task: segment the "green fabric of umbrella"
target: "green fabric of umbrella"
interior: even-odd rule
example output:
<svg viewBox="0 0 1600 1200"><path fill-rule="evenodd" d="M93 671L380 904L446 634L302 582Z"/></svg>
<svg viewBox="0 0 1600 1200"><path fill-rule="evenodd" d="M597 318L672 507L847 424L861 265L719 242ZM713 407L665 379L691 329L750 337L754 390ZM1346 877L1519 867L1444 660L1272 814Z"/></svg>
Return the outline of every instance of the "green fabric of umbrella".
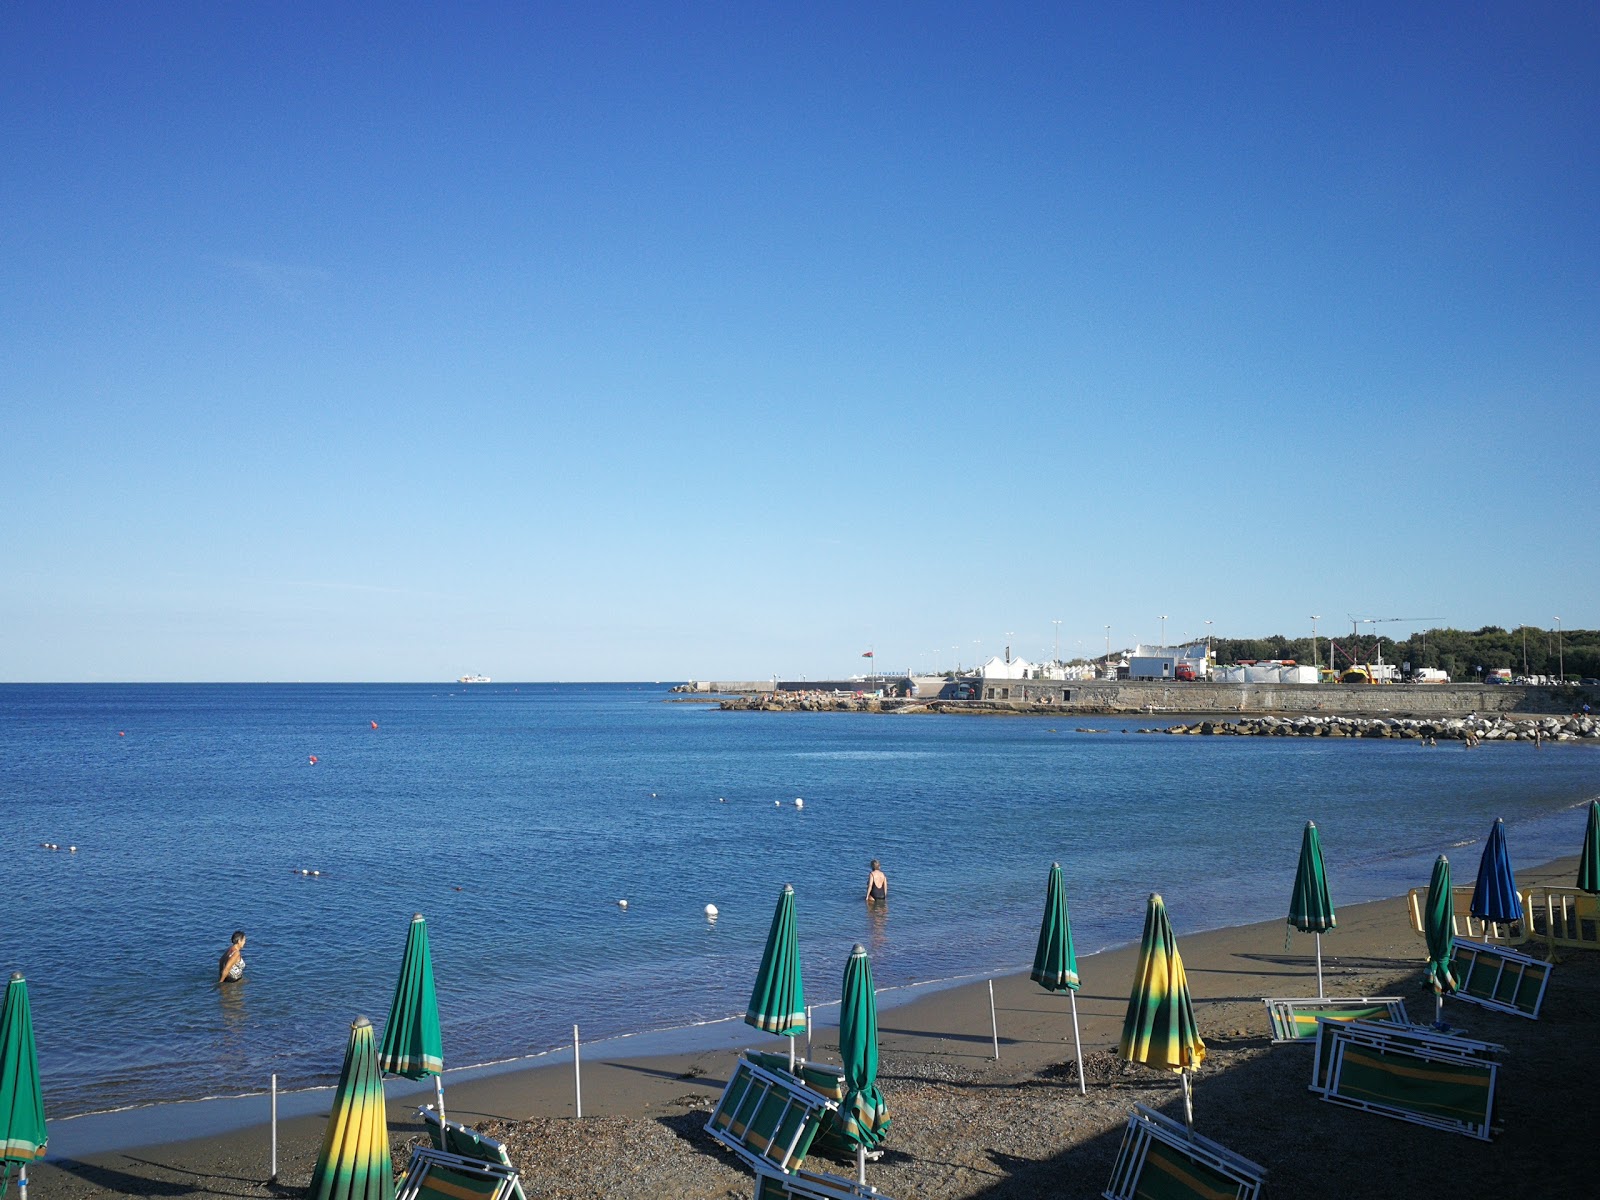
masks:
<svg viewBox="0 0 1600 1200"><path fill-rule="evenodd" d="M443 1069L441 1030L426 922L421 914L415 914L410 925L399 977L393 999L378 1060L382 1071L417 1081L441 1073Z"/></svg>
<svg viewBox="0 0 1600 1200"><path fill-rule="evenodd" d="M369 1019L360 1016L352 1025L350 1039L321 1149L307 1194L310 1200L393 1200L396 1191L394 1173L391 1161L383 1084Z"/></svg>
<svg viewBox="0 0 1600 1200"><path fill-rule="evenodd" d="M1045 905L1030 977L1048 991L1077 990L1080 986L1069 915L1060 863L1052 863L1048 879Z"/></svg>
<svg viewBox="0 0 1600 1200"><path fill-rule="evenodd" d="M1590 801L1585 837L1577 879L1577 888L1592 894L1600 894L1600 801Z"/></svg>
<svg viewBox="0 0 1600 1200"><path fill-rule="evenodd" d="M42 1158L46 1152L47 1132L27 985L22 974L18 971L10 977L0 1009L0 1160L27 1162Z"/></svg>
<svg viewBox="0 0 1600 1200"><path fill-rule="evenodd" d="M864 947L856 944L844 971L839 1034L839 1047L845 1078L845 1094L840 1111L840 1132L846 1142L860 1150L871 1150L883 1141L891 1124L888 1106L876 1083L878 1067L878 1035L876 1002L870 965Z"/></svg>
<svg viewBox="0 0 1600 1200"><path fill-rule="evenodd" d="M1287 921L1301 932L1321 933L1336 928L1336 917L1329 895L1319 832L1314 822L1307 821L1304 831L1299 859Z"/></svg>
<svg viewBox="0 0 1600 1200"><path fill-rule="evenodd" d="M792 886L786 884L780 894L767 938L763 955L745 1016L745 1022L767 1033L791 1037L806 1032L806 1015L800 962L797 942L794 893Z"/></svg>
<svg viewBox="0 0 1600 1200"><path fill-rule="evenodd" d="M1160 1069L1183 1071L1195 1069L1205 1060L1206 1048L1197 1028L1183 964L1161 895L1150 894L1133 987L1129 998L1118 1049L1120 1058Z"/></svg>
<svg viewBox="0 0 1600 1200"><path fill-rule="evenodd" d="M1457 983L1452 972L1453 942L1453 902L1450 864L1446 856L1440 854L1434 866L1427 895L1424 916L1424 931L1428 955L1425 977L1437 996L1456 991Z"/></svg>

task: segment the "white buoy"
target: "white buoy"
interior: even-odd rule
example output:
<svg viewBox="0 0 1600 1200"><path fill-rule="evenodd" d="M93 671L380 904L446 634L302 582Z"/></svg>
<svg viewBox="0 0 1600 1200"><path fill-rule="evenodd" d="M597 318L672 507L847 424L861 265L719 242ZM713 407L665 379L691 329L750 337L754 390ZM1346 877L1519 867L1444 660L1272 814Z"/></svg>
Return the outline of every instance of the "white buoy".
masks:
<svg viewBox="0 0 1600 1200"><path fill-rule="evenodd" d="M774 802L775 806L781 807L782 803L782 800L775 800Z"/></svg>
<svg viewBox="0 0 1600 1200"><path fill-rule="evenodd" d="M794 804L797 809L804 809L804 803L803 798L796 797Z"/></svg>
<svg viewBox="0 0 1600 1200"><path fill-rule="evenodd" d="M715 919L718 915L719 911L717 907L713 904L708 903L704 909L705 915L709 918Z"/></svg>
<svg viewBox="0 0 1600 1200"><path fill-rule="evenodd" d="M320 876L320 870L312 870L308 873L313 876Z"/></svg>
<svg viewBox="0 0 1600 1200"><path fill-rule="evenodd" d="M76 853L77 849L76 845L69 845L68 849L69 853Z"/></svg>
<svg viewBox="0 0 1600 1200"><path fill-rule="evenodd" d="M626 910L628 908L629 904L628 900L624 899L619 899L617 903L620 909Z"/></svg>

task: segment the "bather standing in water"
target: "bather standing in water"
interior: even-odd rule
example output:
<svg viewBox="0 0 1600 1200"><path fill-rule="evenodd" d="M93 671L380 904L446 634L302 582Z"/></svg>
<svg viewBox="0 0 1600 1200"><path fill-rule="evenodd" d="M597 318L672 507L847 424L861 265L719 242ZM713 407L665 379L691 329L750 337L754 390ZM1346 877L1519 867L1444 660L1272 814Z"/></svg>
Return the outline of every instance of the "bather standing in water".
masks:
<svg viewBox="0 0 1600 1200"><path fill-rule="evenodd" d="M880 902L887 903L887 879L880 866L879 860L873 859L870 864L870 871L867 888L866 899L869 904Z"/></svg>
<svg viewBox="0 0 1600 1200"><path fill-rule="evenodd" d="M235 930L231 936L230 944L219 959L219 969L218 984L241 980L246 964L242 957L242 951L247 939L243 930Z"/></svg>

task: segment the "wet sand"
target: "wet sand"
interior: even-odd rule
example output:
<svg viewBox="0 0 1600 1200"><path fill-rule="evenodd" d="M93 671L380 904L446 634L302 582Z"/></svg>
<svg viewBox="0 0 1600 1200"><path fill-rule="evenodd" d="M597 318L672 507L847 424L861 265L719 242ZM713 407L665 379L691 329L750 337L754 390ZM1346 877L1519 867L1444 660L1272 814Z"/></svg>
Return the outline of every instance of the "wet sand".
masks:
<svg viewBox="0 0 1600 1200"><path fill-rule="evenodd" d="M1447 1000L1447 1016L1477 1038L1505 1044L1495 1120L1505 1129L1489 1144L1323 1103L1306 1090L1312 1056L1304 1046L1269 1047L1262 996L1316 995L1312 937L1296 933L1287 952L1282 921L1180 936L1198 1021L1210 1053L1195 1082L1195 1128L1268 1167L1267 1195L1383 1197L1434 1190L1444 1178L1456 1196L1588 1194L1589 1094L1600 1071L1600 954L1564 950L1538 1022ZM1089 1088L1078 1095L1068 1000L1044 992L1021 974L994 979L1001 1057L994 1060L987 984L982 980L926 994L880 1011L881 1084L895 1118L883 1159L869 1167L868 1181L895 1198L1097 1197L1105 1185L1128 1108L1136 1101L1182 1115L1177 1077L1122 1065L1114 1056L1137 950L1131 946L1080 959L1079 1010ZM574 1120L571 1062L445 1084L450 1116L487 1127L510 1144L530 1197L648 1197L691 1200L750 1196L751 1176L700 1131L734 1057L730 1049L583 1061L584 1120ZM296 1196L307 1185L325 1124L329 1090L316 1112L280 1124L278 1185L268 1184L269 1138L265 1125L184 1141L184 1105L153 1109L147 1128L170 1127L174 1141L34 1165L33 1196ZM1339 928L1322 939L1328 995L1401 995L1416 1020L1431 1019L1432 999L1422 988L1423 945L1398 898L1340 909ZM414 1093L389 1103L397 1164L421 1133L411 1113L427 1095ZM814 1057L836 1063L836 1007L818 1011ZM1575 859L1519 873L1519 884L1571 884ZM782 1048L742 1026L752 1045ZM1129 915L1136 935L1141 907Z"/></svg>

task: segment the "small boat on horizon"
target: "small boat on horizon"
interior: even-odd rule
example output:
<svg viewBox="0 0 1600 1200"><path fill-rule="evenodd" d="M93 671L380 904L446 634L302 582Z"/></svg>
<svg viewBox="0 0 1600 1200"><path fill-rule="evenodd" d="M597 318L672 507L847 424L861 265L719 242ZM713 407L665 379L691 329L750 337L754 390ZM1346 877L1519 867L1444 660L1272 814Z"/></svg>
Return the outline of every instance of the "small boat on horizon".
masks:
<svg viewBox="0 0 1600 1200"><path fill-rule="evenodd" d="M469 674L459 678L457 682L461 684L487 684L493 682L488 676L477 674Z"/></svg>

